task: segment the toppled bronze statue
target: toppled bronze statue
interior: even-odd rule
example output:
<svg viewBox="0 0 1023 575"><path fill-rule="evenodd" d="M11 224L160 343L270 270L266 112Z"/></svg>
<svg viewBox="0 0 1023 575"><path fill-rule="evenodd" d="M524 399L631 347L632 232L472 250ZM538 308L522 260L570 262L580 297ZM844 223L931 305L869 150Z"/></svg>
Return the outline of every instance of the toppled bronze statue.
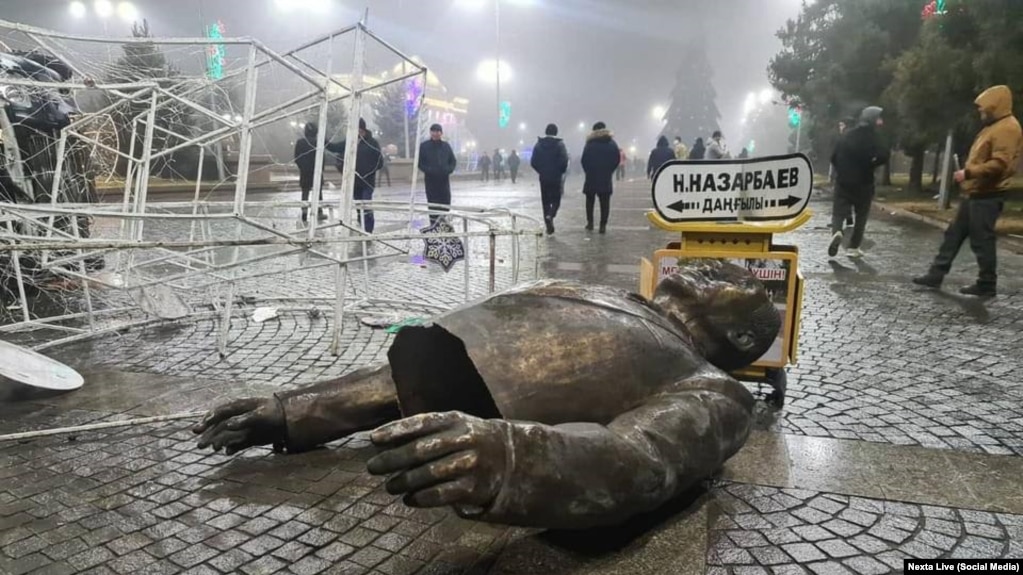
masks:
<svg viewBox="0 0 1023 575"><path fill-rule="evenodd" d="M374 429L370 439L382 451L368 462L369 473L390 476L385 488L414 507L452 506L462 517L512 525L573 529L613 524L657 507L713 473L744 444L750 430L754 396L726 372L748 366L770 348L782 321L763 287L746 269L714 260L698 260L661 282L651 302L623 290L548 279L517 287L440 316L428 325L402 328L388 353L389 364L366 368L337 379L259 399L239 399L214 408L195 429L200 446L233 453L251 446L273 444L276 449L300 452L359 431Z"/></svg>

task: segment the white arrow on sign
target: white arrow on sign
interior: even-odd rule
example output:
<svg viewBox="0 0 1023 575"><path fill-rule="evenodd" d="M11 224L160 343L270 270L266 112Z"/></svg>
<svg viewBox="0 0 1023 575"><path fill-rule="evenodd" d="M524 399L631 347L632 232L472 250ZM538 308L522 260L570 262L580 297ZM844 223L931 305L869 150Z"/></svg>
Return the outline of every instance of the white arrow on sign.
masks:
<svg viewBox="0 0 1023 575"><path fill-rule="evenodd" d="M803 153L790 155L719 161L671 161L661 167L654 179L652 194L655 209L668 222L750 220L755 221L789 219L799 215L808 205L813 187L813 170L809 160Z"/></svg>

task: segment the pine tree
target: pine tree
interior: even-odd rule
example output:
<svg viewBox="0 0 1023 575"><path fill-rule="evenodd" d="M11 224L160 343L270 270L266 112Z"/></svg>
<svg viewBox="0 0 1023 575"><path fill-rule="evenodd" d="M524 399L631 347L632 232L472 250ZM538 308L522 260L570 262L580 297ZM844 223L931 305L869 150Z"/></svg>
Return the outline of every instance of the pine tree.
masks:
<svg viewBox="0 0 1023 575"><path fill-rule="evenodd" d="M416 132L418 119L418 110L410 110L409 100L410 88L416 80L409 80L404 82L384 88L379 98L374 104L373 110L375 122L378 128L377 139L384 145L394 144L398 148L400 156L404 156L405 139L403 133L405 126L405 115L408 114L408 122L410 153L414 153L418 140ZM416 91L411 89L411 94L415 96Z"/></svg>
<svg viewBox="0 0 1023 575"><path fill-rule="evenodd" d="M662 134L669 138L681 137L688 146L697 138L709 138L712 133L719 129L720 114L716 105L716 93L712 84L712 70L702 43L694 43L685 50L686 57L679 68L676 77L676 84L671 95L672 102L664 117L665 125Z"/></svg>

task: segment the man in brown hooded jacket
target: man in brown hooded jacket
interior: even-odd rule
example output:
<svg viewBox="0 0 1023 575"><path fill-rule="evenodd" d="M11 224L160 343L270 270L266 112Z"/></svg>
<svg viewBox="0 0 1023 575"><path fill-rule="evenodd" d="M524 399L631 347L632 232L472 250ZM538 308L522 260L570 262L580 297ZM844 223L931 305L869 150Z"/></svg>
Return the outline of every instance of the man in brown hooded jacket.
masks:
<svg viewBox="0 0 1023 575"><path fill-rule="evenodd" d="M977 259L980 270L976 284L961 289L960 294L987 297L996 295L997 265L995 223L1003 210L1006 191L1023 154L1023 131L1019 122L1012 114L1012 93L1009 87L1000 84L984 91L975 101L984 126L973 143L965 168L955 173L954 178L960 185L963 196L956 216L947 229L938 254L926 275L912 280L915 284L932 288L940 287L963 243L969 238L971 248Z"/></svg>

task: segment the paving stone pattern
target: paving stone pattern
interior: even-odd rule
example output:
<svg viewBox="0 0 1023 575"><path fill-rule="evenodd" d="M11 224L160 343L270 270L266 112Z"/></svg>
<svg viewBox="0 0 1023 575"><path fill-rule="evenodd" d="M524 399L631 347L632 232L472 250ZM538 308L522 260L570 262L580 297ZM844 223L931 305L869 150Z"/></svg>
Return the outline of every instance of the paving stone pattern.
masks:
<svg viewBox="0 0 1023 575"><path fill-rule="evenodd" d="M25 445L0 445L0 573L15 575L26 573L147 573L341 574L408 575L415 573L461 573L483 563L512 536L523 536L520 530L462 521L446 510L413 510L383 491L380 480L365 473L365 462L373 453L364 437L353 437L334 449L288 457L287 465L264 449L250 450L226 466L227 457L195 451L193 436L177 424L91 434L88 441L44 440Z"/></svg>
<svg viewBox="0 0 1023 575"><path fill-rule="evenodd" d="M1023 556L1023 516L911 504L793 489L781 489L753 485L725 484L714 491L714 499L722 512L711 523L707 559L709 575L784 574L840 575L844 574L879 575L901 570L904 558L1018 558Z"/></svg>

